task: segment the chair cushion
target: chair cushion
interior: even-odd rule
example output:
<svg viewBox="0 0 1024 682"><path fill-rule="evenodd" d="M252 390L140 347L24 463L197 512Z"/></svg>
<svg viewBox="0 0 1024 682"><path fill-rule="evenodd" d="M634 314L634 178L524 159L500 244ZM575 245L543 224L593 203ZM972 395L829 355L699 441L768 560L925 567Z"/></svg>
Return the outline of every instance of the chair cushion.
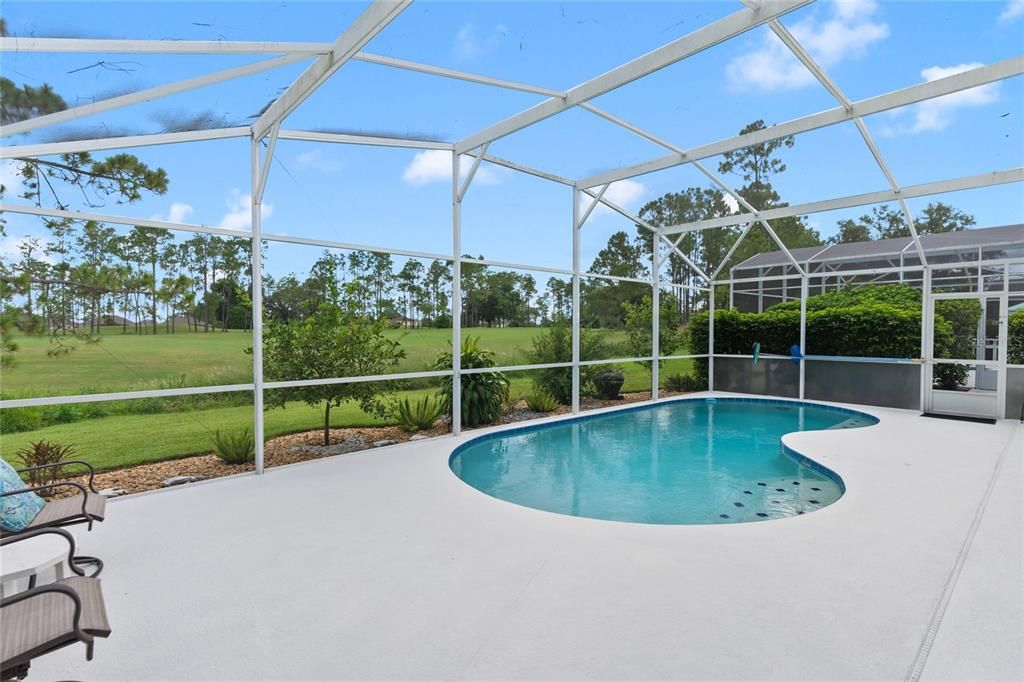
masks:
<svg viewBox="0 0 1024 682"><path fill-rule="evenodd" d="M82 511L82 495L50 500L29 524L30 528L50 526L76 519L84 518ZM105 515L106 497L88 492L85 499L85 510L97 520L102 521Z"/></svg>
<svg viewBox="0 0 1024 682"><path fill-rule="evenodd" d="M46 503L41 497L34 493L28 492L20 494L0 497L0 527L7 531L15 532L23 530L30 525L39 512L43 509ZM26 484L16 470L0 457L0 492L6 492L27 488Z"/></svg>

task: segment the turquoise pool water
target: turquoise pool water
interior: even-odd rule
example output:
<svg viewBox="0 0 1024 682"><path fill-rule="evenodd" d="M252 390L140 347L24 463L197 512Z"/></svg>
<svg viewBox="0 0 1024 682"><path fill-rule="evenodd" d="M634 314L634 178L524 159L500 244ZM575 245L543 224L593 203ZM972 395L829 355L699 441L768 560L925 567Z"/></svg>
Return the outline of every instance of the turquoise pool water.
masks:
<svg viewBox="0 0 1024 682"><path fill-rule="evenodd" d="M760 521L808 513L834 503L844 493L840 478L831 471L795 453L785 452L780 439L784 434L797 431L866 427L878 422L872 416L848 410L791 401L717 398L679 400L486 435L459 446L450 457L450 469L466 483L496 498L542 510L581 517L655 524L716 524Z"/></svg>

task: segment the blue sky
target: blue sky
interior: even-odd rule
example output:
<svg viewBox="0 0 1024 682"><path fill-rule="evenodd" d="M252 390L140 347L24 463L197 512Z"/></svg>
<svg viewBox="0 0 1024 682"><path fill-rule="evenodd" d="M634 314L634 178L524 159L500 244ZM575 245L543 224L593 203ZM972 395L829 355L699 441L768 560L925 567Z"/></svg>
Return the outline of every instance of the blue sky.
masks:
<svg viewBox="0 0 1024 682"><path fill-rule="evenodd" d="M372 42L367 51L559 89L568 88L739 9L740 3L481 3L443 3L418 1ZM450 249L450 189L445 154L287 141L280 143L266 193L265 231L441 253ZM782 19L849 97L856 100L1018 54L1024 42L1024 2L817 2ZM728 137L757 117L775 123L834 107L836 102L784 50L768 29L758 29L594 100L596 104L685 148ZM362 3L96 3L7 2L2 14L14 35L114 38L330 41L366 6ZM351 62L286 120L286 127L424 135L454 141L541 101L541 97ZM873 116L867 120L899 183L908 185L1024 165L1024 83L1020 77L934 102ZM463 213L464 251L501 260L569 268L571 199L569 188L486 165L468 193ZM248 228L248 148L242 139L134 150L143 161L166 168L171 179L169 193L128 206L107 206L105 212ZM3 54L3 73L19 83L51 83L72 104L257 61L254 57ZM574 178L664 155L664 150L583 111L572 110L492 144L492 154ZM851 123L801 135L784 157L789 169L774 183L785 201L797 203L887 188L886 182ZM244 122L302 71L300 64L82 120L72 127L159 133L171 117L204 114L226 122ZM1019 187L1006 186L939 197L977 216L979 226L1024 222L1024 201ZM666 192L708 183L691 168L681 166L613 186L610 196L633 210ZM610 211L599 211L583 231L583 263L588 264L612 231L632 227ZM272 274L305 270L318 254L318 248L275 246L268 264ZM40 230L35 221L10 215L3 253L10 253L24 236ZM862 213L863 209L811 216L811 223L828 236L839 219ZM77 132L63 125L17 138L19 144ZM911 201L912 209L924 208L926 199Z"/></svg>

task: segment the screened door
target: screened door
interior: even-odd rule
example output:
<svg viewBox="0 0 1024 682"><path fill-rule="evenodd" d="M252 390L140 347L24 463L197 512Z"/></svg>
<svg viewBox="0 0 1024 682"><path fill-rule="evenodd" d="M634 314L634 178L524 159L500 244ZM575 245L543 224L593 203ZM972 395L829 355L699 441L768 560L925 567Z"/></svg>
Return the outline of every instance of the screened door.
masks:
<svg viewBox="0 0 1024 682"><path fill-rule="evenodd" d="M938 413L989 418L1002 418L1004 371L1006 299L1004 294L933 294L930 303L930 348L931 382L926 392L926 411Z"/></svg>

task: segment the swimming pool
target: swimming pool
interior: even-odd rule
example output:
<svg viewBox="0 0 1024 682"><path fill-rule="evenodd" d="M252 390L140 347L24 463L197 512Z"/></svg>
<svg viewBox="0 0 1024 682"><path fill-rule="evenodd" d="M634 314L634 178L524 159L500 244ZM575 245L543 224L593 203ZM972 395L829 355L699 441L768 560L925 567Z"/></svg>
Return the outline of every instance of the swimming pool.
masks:
<svg viewBox="0 0 1024 682"><path fill-rule="evenodd" d="M589 518L656 524L716 524L760 521L809 513L837 501L845 491L840 477L828 469L782 446L781 436L794 431L853 428L874 425L878 420L866 414L841 408L790 401L731 398L702 398L676 400L489 434L461 444L448 459L451 470L466 483L491 496L536 509Z"/></svg>

